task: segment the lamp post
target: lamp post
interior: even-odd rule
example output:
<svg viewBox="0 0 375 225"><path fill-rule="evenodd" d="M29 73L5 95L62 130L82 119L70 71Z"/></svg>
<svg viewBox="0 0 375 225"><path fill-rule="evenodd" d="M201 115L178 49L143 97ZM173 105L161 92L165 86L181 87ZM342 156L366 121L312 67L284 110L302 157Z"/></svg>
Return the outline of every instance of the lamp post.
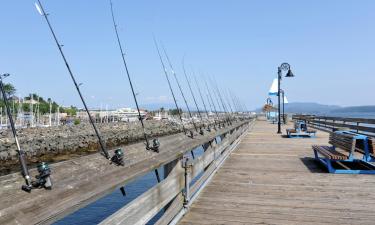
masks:
<svg viewBox="0 0 375 225"><path fill-rule="evenodd" d="M283 123L286 124L285 115L285 94L284 90L281 89L282 99L282 109Z"/></svg>
<svg viewBox="0 0 375 225"><path fill-rule="evenodd" d="M281 85L282 75L282 71L288 71L285 77L294 77L294 75L291 70L290 65L287 63L282 63L278 68L278 132L276 133L280 134L282 133L281 128L281 106Z"/></svg>

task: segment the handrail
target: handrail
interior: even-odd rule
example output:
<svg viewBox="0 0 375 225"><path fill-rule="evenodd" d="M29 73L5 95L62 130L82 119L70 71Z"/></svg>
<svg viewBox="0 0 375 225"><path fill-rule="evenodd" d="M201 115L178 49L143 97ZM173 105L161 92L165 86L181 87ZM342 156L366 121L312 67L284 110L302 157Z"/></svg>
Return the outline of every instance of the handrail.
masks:
<svg viewBox="0 0 375 225"><path fill-rule="evenodd" d="M340 129L347 129L354 132L361 134L365 134L371 136L375 136L375 119L359 118L332 117L321 116L307 115L294 115L293 118L295 120L302 120L306 121L310 125L322 130L329 131L334 131Z"/></svg>
<svg viewBox="0 0 375 225"><path fill-rule="evenodd" d="M167 224L183 209L187 207L191 198L198 192L202 185L214 171L218 167L218 162L222 162L224 158L230 153L228 150L234 142L238 141L239 137L249 128L248 124L244 124L230 130L224 134L222 142L216 145L213 140L209 141L210 145L202 155L191 161L185 157L179 158L174 168L167 178L134 200L100 223L101 225L112 224L145 224L151 219L160 211L168 205L169 206L166 212L159 220L156 224ZM203 175L193 185L191 181L201 174Z"/></svg>

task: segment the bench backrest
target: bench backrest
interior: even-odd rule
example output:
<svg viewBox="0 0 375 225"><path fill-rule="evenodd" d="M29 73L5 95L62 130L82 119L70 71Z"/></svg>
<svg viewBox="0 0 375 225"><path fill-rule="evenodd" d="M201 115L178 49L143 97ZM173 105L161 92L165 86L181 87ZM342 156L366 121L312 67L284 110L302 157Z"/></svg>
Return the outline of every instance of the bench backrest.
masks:
<svg viewBox="0 0 375 225"><path fill-rule="evenodd" d="M305 121L302 121L298 120L300 121L295 121L295 122L294 126L296 130L306 131L307 129L307 125Z"/></svg>
<svg viewBox="0 0 375 225"><path fill-rule="evenodd" d="M330 134L329 140L329 144L336 147L351 153L353 154L356 148L356 139L353 138L353 135L334 132Z"/></svg>
<svg viewBox="0 0 375 225"><path fill-rule="evenodd" d="M375 144L375 140L374 138L370 138L369 137L368 142L369 153L374 155ZM364 146L364 142L363 140L359 140L356 145L357 150L361 152L363 152L365 147Z"/></svg>

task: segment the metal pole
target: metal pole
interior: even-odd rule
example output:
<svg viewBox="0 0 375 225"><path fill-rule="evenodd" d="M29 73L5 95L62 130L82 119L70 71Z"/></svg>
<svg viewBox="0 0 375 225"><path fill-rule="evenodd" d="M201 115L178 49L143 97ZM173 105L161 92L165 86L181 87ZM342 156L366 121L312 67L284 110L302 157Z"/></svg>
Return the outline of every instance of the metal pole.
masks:
<svg viewBox="0 0 375 225"><path fill-rule="evenodd" d="M280 92L281 90L280 86L282 77L281 72L282 72L280 67L278 67L278 132L276 133L281 134L282 134L281 127L281 98Z"/></svg>
<svg viewBox="0 0 375 225"><path fill-rule="evenodd" d="M282 100L283 104L282 111L283 119L283 123L286 124L285 115L285 93L283 89L282 91Z"/></svg>

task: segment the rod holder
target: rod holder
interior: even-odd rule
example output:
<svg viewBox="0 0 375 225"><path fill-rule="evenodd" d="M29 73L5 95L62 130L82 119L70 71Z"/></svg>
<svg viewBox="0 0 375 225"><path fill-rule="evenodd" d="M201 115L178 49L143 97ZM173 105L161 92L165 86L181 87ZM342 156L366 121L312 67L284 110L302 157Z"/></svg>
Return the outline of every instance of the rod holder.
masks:
<svg viewBox="0 0 375 225"><path fill-rule="evenodd" d="M185 208L187 208L190 201L190 192L191 170L192 164L189 158L190 157L184 157L182 160L182 167L183 167L185 171L184 176L185 180L184 197L184 204L183 204Z"/></svg>

